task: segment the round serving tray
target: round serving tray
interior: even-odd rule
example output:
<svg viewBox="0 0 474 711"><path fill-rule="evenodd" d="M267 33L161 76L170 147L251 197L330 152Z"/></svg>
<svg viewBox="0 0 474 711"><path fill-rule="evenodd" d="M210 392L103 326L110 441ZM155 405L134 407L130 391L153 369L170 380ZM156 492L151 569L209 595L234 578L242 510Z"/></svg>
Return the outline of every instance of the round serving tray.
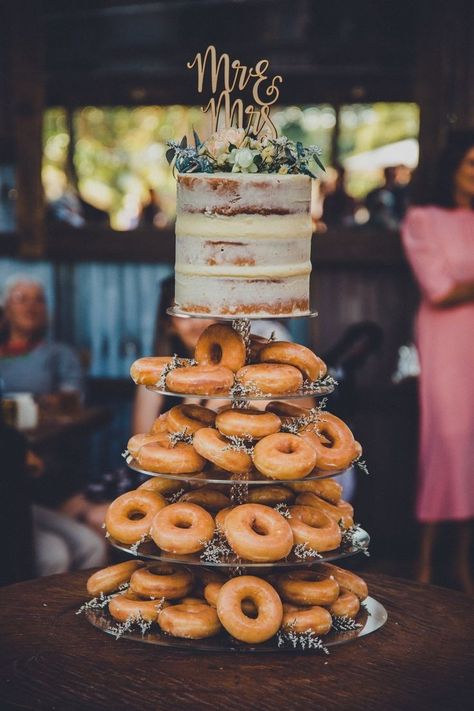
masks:
<svg viewBox="0 0 474 711"><path fill-rule="evenodd" d="M307 312L296 314L276 314L256 315L240 314L242 315L216 314L206 313L204 314L187 312L182 310L175 306L167 308L167 314L181 318L187 318L210 319L222 321L238 321L271 320L291 319L302 318L315 318L319 315L317 311L311 310Z"/></svg>
<svg viewBox="0 0 474 711"><path fill-rule="evenodd" d="M108 540L112 546L130 555L145 559L196 566L205 566L218 568L245 569L254 570L259 569L308 567L323 562L330 562L346 558L368 550L370 539L369 534L363 529L359 528L353 536L353 543L345 544L332 551L321 553L319 557L300 558L293 552L285 559L279 561L262 563L244 560L231 553L224 560L213 562L206 557L202 558L202 553L183 555L165 552L158 548L154 542L149 541L133 546L120 543L110 536Z"/></svg>
<svg viewBox="0 0 474 711"><path fill-rule="evenodd" d="M253 645L240 642L224 632L210 638L199 640L195 640L173 637L162 632L156 624L149 631L142 634L138 631L130 630L120 635L124 639L167 647L214 652L249 652L253 653L264 652L292 652L307 653L321 650L305 645L304 650L301 644L292 644L289 640L279 647L277 636L259 645ZM328 648L356 640L374 632L379 629L386 623L388 616L384 606L371 596L364 601L356 620L361 626L357 629L344 632L332 631L321 639L322 644ZM86 610L85 615L87 620L95 627L110 635L117 636L117 623L104 608L100 610Z"/></svg>
<svg viewBox="0 0 474 711"><path fill-rule="evenodd" d="M266 478L249 480L229 473L229 477L225 479L221 479L210 476L205 478L200 476L197 479L195 476L183 474L165 474L156 472L152 472L142 468L136 459L126 459L128 467L137 472L152 477L157 477L163 479L180 481L186 483L201 485L211 484L232 486L236 485L267 486L287 486L298 483L303 483L314 480L320 480L337 476L344 474L348 469L340 471L330 472L320 472L316 474L311 473L302 479L282 480L275 480Z"/></svg>
<svg viewBox="0 0 474 711"><path fill-rule="evenodd" d="M166 388L162 388L156 385L146 385L147 390L162 395L166 395L171 397L188 398L195 398L201 400L223 400L240 401L244 400L249 402L258 400L262 401L281 400L294 399L308 397L321 397L332 393L336 387L332 384L326 385L315 385L301 388L296 391L290 393L276 394L262 394L258 395L249 393L241 396L231 395L227 393L205 395L190 392L186 393L181 393L175 392Z"/></svg>

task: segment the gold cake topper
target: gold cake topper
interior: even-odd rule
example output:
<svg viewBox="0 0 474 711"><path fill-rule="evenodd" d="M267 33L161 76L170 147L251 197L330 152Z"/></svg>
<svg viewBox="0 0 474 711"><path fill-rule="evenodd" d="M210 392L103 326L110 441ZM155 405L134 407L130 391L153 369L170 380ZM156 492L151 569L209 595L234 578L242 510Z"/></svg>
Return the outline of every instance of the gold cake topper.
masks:
<svg viewBox="0 0 474 711"><path fill-rule="evenodd" d="M205 106L200 107L203 112L210 111L213 133L220 128L228 128L235 126L257 135L265 128L271 137L277 138L277 131L270 117L270 107L278 100L280 92L278 86L283 80L282 75L276 75L272 78L268 76L269 60L261 59L252 68L242 64L239 59L231 60L226 52L218 57L215 46L210 45L203 54L198 52L192 61L187 63L187 69L197 68L198 92L202 93L205 88L207 71L209 75L209 86L213 95ZM243 98L232 98L233 92L245 90L253 79L252 96L254 103L244 104Z"/></svg>

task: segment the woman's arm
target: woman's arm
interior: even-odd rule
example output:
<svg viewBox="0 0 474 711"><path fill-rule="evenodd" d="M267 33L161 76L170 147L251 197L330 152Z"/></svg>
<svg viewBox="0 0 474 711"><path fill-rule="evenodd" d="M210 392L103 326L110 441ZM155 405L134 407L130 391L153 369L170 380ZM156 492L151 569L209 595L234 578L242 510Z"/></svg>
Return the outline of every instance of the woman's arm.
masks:
<svg viewBox="0 0 474 711"><path fill-rule="evenodd" d="M133 407L131 427L133 434L149 433L155 419L161 414L164 403L164 396L156 394L147 390L145 386L137 386Z"/></svg>

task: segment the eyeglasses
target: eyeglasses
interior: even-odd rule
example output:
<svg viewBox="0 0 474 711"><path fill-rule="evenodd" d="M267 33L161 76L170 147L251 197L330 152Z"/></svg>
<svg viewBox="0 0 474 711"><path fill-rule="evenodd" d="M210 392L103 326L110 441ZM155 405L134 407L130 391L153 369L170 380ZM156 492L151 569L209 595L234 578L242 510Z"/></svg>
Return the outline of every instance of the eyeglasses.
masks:
<svg viewBox="0 0 474 711"><path fill-rule="evenodd" d="M15 292L9 295L8 301L16 305L40 305L42 306L46 304L46 300L44 294L40 293L35 295L31 295L19 292Z"/></svg>

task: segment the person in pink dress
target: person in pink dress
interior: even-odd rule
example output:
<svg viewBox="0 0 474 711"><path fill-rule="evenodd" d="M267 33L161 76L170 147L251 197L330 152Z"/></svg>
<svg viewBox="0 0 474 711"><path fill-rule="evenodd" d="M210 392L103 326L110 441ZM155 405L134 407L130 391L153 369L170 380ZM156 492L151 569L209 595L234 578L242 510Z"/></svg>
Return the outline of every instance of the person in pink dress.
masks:
<svg viewBox="0 0 474 711"><path fill-rule="evenodd" d="M416 515L422 525L417 579L428 583L432 579L433 556L439 524L445 521L454 522L456 533L453 555L453 574L457 584L467 592L472 592L470 565L470 534L474 508L474 131L452 133L440 162L439 175L432 200L424 206L414 206L408 212L402 228L402 236L405 252L421 291L421 303L416 320L416 337L421 367L419 394L420 408L419 475Z"/></svg>

